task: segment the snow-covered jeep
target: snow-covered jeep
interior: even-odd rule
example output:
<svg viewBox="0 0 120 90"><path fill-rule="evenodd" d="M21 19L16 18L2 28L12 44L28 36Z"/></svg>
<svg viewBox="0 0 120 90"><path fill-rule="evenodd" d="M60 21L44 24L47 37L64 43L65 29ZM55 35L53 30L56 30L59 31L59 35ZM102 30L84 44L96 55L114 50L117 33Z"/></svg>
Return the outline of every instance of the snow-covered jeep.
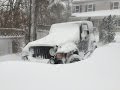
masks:
<svg viewBox="0 0 120 90"><path fill-rule="evenodd" d="M29 43L24 47L22 54L22 58L25 59L33 61L37 61L42 62L54 64L61 64L70 63L82 60L89 55L90 55L91 51L92 53L97 46L96 43L95 34L94 36L93 26L92 22L88 21L76 21L74 22L70 22L54 24L51 27L49 34L43 38Z"/></svg>

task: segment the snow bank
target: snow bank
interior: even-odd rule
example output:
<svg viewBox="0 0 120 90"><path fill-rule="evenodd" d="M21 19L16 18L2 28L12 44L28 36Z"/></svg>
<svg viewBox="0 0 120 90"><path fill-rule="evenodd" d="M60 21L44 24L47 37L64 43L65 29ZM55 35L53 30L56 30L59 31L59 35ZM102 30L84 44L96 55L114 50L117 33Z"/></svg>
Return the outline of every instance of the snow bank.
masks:
<svg viewBox="0 0 120 90"><path fill-rule="evenodd" d="M64 65L52 65L42 64L38 63L13 61L14 62L4 62L0 63L0 90L120 90L120 45L119 43L112 43L110 44L99 48L95 50L95 51L89 59L76 63Z"/></svg>
<svg viewBox="0 0 120 90"><path fill-rule="evenodd" d="M0 62L3 61L21 61L21 55L19 54L10 54L12 55L8 55L0 56Z"/></svg>

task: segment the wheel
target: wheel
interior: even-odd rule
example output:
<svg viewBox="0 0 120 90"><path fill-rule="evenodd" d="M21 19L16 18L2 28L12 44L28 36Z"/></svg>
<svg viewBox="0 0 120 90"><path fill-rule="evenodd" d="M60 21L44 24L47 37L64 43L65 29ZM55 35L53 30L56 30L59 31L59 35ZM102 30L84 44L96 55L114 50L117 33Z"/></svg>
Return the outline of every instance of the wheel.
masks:
<svg viewBox="0 0 120 90"><path fill-rule="evenodd" d="M71 55L68 59L67 62L68 63L72 63L77 62L82 60L80 56L76 54Z"/></svg>
<svg viewBox="0 0 120 90"><path fill-rule="evenodd" d="M50 64L63 64L62 60L50 59Z"/></svg>
<svg viewBox="0 0 120 90"><path fill-rule="evenodd" d="M54 58L50 58L49 63L51 64L55 64L55 62Z"/></svg>

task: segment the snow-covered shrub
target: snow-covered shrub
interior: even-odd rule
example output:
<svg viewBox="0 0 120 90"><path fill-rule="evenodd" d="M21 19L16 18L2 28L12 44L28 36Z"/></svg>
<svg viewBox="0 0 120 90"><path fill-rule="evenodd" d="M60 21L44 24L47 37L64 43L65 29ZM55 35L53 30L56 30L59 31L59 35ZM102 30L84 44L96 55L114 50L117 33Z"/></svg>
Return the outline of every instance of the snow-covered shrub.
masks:
<svg viewBox="0 0 120 90"><path fill-rule="evenodd" d="M113 41L115 37L115 28L117 20L116 21L116 16L110 16L112 15L109 16L104 18L101 23L99 27L100 31L99 29L99 35L100 33L99 37L100 41L104 43L109 43Z"/></svg>

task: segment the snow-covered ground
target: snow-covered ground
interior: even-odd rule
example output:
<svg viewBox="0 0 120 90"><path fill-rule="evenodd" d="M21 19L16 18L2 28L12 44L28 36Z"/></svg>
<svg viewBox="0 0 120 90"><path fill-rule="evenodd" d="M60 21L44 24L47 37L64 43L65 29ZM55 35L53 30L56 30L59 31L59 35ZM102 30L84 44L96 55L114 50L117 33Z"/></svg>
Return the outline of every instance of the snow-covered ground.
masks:
<svg viewBox="0 0 120 90"><path fill-rule="evenodd" d="M21 61L19 55L8 55L1 57L0 56L0 60L7 59L11 60L14 59L14 61L12 61L0 62L0 90L120 90L120 40L119 33L116 38L116 42L115 43L111 43L102 47L97 48L91 56L86 60L81 61L76 63L71 64L59 65L41 64L43 63L27 62Z"/></svg>
<svg viewBox="0 0 120 90"><path fill-rule="evenodd" d="M8 55L0 56L0 62L3 61L21 61L21 55L19 54L10 54L12 55Z"/></svg>

